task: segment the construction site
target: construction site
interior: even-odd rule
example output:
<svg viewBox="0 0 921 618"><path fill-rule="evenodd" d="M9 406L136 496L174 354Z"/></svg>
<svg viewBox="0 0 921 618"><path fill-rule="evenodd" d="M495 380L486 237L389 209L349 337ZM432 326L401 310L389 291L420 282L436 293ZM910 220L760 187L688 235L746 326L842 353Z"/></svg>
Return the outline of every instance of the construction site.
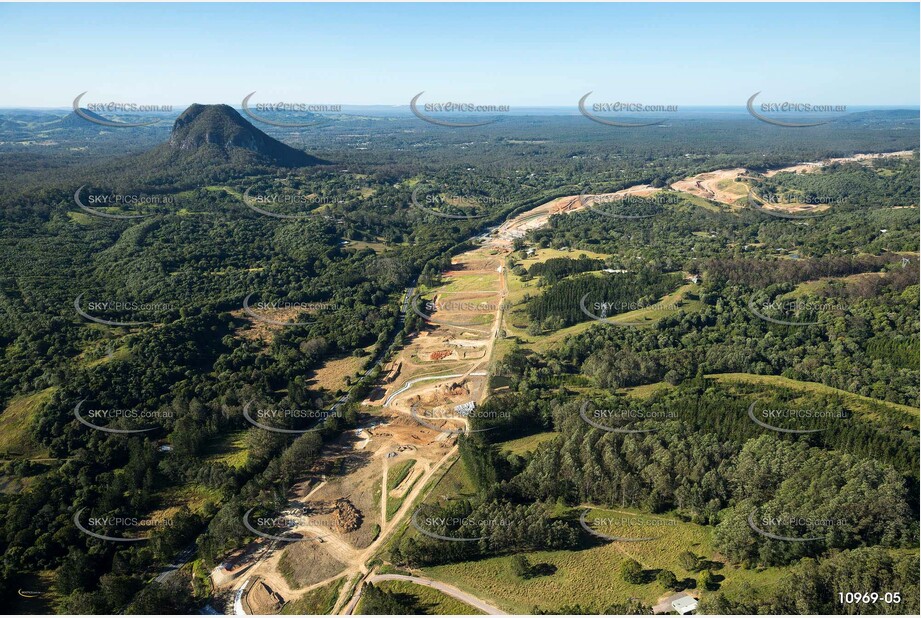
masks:
<svg viewBox="0 0 921 618"><path fill-rule="evenodd" d="M229 600L228 614L272 614L309 591L341 578L367 575L369 561L396 527L406 520L423 489L455 459L457 436L469 428L468 414L488 396L489 365L495 342L500 336L507 290L504 267L516 239L545 224L551 215L572 212L585 207L584 196L568 196L537 207L493 230L478 247L456 256L436 287L420 290L407 309L422 317L420 327L384 367L375 389L362 404L361 425L325 447L323 455L305 477L289 490L285 512L291 521L282 538L261 538L235 553L211 573L215 589L226 591ZM398 469L402 477L390 482L389 471ZM338 607L348 600L341 597Z"/></svg>

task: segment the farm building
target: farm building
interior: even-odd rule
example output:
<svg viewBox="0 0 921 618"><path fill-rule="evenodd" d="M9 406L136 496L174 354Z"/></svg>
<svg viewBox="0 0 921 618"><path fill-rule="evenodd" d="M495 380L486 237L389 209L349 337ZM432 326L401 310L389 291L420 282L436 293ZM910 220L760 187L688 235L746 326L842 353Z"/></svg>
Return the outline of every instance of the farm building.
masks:
<svg viewBox="0 0 921 618"><path fill-rule="evenodd" d="M671 607L681 615L689 614L696 610L698 605L698 600L688 595L683 595L677 599L671 601Z"/></svg>

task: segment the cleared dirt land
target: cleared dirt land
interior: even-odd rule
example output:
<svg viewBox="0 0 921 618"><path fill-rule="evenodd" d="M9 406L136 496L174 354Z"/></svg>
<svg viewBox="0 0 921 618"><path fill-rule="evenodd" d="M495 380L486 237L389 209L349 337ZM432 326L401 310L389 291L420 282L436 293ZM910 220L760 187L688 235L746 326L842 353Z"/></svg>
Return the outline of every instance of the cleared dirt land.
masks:
<svg viewBox="0 0 921 618"><path fill-rule="evenodd" d="M710 201L726 205L735 209L747 207L750 187L747 181L750 172L744 168L732 168L702 173L673 183L670 188ZM870 163L875 160L892 157L912 157L912 151L899 151L890 153L859 154L849 157L835 158L814 162L806 162L764 172L763 177L771 177L780 173L807 173L816 171L830 164L852 162ZM765 208L778 210L790 213L799 213L824 210L828 208L828 204L814 205L792 203L788 204L772 204L765 204Z"/></svg>
<svg viewBox="0 0 921 618"><path fill-rule="evenodd" d="M719 170L699 174L672 184L671 188L677 191L689 193L698 197L732 206L736 206L739 201L747 197L748 193L748 186L737 180L740 176L744 176L747 172L743 167L725 170Z"/></svg>
<svg viewBox="0 0 921 618"><path fill-rule="evenodd" d="M296 513L296 524L289 529L304 539L295 542L253 545L238 558L233 573L214 573L215 586L238 590L249 577L272 590L270 597L282 604L298 599L304 594L337 578L364 572L365 564L393 525L382 518L388 498L403 503L392 520L401 519L427 479L451 452L454 440L438 440L440 432L420 425L407 416L368 416L361 428L348 433L325 450L322 458L308 476L289 491L286 513ZM411 475L416 482L399 484L400 498L389 498L386 486L386 467L410 458L417 460ZM269 611L263 589L251 582L243 593L243 609L249 604Z"/></svg>
<svg viewBox="0 0 921 618"><path fill-rule="evenodd" d="M455 457L457 436L465 430L468 422L459 406L479 405L487 395L488 367L502 322L507 294L504 268L515 239L546 223L551 215L577 211L588 201L572 195L549 202L510 220L485 237L479 246L455 257L436 288L421 288L410 309L423 317L424 327L410 336L400 352L384 367L377 386L363 403L365 417L360 426L326 447L315 467L289 491L286 512L299 513L288 531L303 538L295 542L255 542L237 554L230 569L218 567L211 576L217 588L242 591L240 607L276 614L282 607L343 578L353 578L368 573L368 562L392 533L401 528L424 489L429 490ZM343 586L335 607L345 607L352 587ZM644 186L618 193L647 194L654 191ZM265 328L260 337L271 336L271 330ZM387 479L391 472L395 475L393 484Z"/></svg>
<svg viewBox="0 0 921 618"><path fill-rule="evenodd" d="M769 171L764 174L767 178L783 172L796 173L804 173L813 172L825 166L836 163L857 162L865 163L882 158L897 157L909 157L913 154L912 151L896 151L898 152L885 153L858 154L850 157L834 158L816 162L808 162Z"/></svg>

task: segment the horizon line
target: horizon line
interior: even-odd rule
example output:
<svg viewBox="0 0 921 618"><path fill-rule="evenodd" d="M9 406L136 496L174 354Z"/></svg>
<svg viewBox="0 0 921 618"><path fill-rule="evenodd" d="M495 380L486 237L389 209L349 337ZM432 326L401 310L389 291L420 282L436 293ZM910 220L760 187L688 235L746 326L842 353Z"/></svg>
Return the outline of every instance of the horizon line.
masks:
<svg viewBox="0 0 921 618"><path fill-rule="evenodd" d="M874 107L889 108L921 109L921 102L916 103L864 103L846 104L847 107L860 108L870 108ZM524 104L507 104L511 111L518 109L538 110L545 109L572 109L578 112L578 104L571 104L542 105ZM728 103L684 104L672 104L679 108L695 109L718 108L737 108L745 111L747 106L743 103ZM352 108L367 107L381 107L397 109L410 109L410 103L336 103L335 105ZM31 110L73 110L73 105L46 106L36 105L0 105L0 110L26 109ZM189 103L158 103L157 105L174 107L188 107L192 105L227 105L236 109L242 109L242 104L222 103L202 103L196 101ZM334 105L330 103L307 102L306 105ZM166 112L150 111L126 112L153 114ZM626 111L622 114L640 113ZM318 113L337 113L335 112L314 112ZM847 113L845 112L827 112L831 113ZM485 114L490 112L476 112Z"/></svg>

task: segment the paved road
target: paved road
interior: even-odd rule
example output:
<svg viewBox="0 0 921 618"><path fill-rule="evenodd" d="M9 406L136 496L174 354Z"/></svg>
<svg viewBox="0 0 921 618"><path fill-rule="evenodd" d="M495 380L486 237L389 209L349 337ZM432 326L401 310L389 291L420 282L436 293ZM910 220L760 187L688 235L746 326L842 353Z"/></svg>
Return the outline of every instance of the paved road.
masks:
<svg viewBox="0 0 921 618"><path fill-rule="evenodd" d="M340 406L346 402L352 391L360 386L362 380L370 375L378 365L382 363L386 356L397 335L395 334L390 343L379 355L362 376L360 380L334 403L327 413L334 413ZM418 284L418 278L417 283L413 286L407 289L404 295L401 308L401 322L405 322L409 308L409 304Z"/></svg>
<svg viewBox="0 0 921 618"><path fill-rule="evenodd" d="M390 395L383 404L382 407L388 407L393 399L410 388L418 382L442 379L448 379L466 377L467 374L451 374L447 375L425 376L412 379L407 382L399 389ZM480 376L486 376L488 372L483 371L470 373L469 375Z"/></svg>
<svg viewBox="0 0 921 618"><path fill-rule="evenodd" d="M416 290L415 284L413 287L408 288L404 296L403 302L401 307L402 321L405 322L410 308L410 303L412 300Z"/></svg>
<svg viewBox="0 0 921 618"><path fill-rule="evenodd" d="M235 615L247 615L247 613L244 609L242 603L243 595L247 587L250 582L250 578L247 578L244 582L242 586L236 591L234 598L233 606L233 610Z"/></svg>
<svg viewBox="0 0 921 618"><path fill-rule="evenodd" d="M406 581L435 589L443 593L467 604L489 615L507 615L507 613L483 601L476 597L447 584L424 578L395 574L382 574L378 575L373 575L367 580L371 583L376 583L386 581Z"/></svg>
<svg viewBox="0 0 921 618"><path fill-rule="evenodd" d="M155 579L156 582L163 582L190 561L194 556L197 548L194 543L184 548L172 563L166 566L165 570L160 573Z"/></svg>

